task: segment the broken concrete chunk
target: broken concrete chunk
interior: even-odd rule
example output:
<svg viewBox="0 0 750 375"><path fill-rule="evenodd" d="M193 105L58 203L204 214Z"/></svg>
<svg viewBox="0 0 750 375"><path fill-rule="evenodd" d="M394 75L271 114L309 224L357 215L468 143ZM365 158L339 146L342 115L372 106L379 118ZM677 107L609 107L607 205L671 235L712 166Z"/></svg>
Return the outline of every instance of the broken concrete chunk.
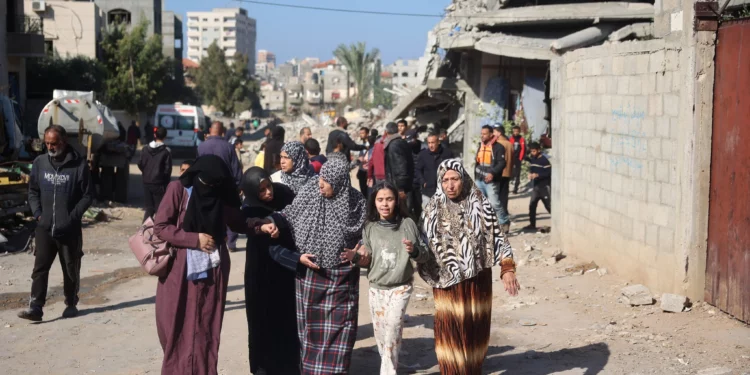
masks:
<svg viewBox="0 0 750 375"><path fill-rule="evenodd" d="M625 302L633 306L646 305L650 305L654 303L653 298L651 294L649 289L643 285L637 284L638 285L633 285L622 288L621 292L623 297L625 298Z"/></svg>
<svg viewBox="0 0 750 375"><path fill-rule="evenodd" d="M608 274L608 272L606 268L599 268L598 267L597 272L599 276L603 276Z"/></svg>
<svg viewBox="0 0 750 375"><path fill-rule="evenodd" d="M663 311L668 312L678 313L683 311L685 306L687 302L687 297L675 294L666 293L662 295L661 302L660 306Z"/></svg>
<svg viewBox="0 0 750 375"><path fill-rule="evenodd" d="M565 256L562 251L563 250L557 249L552 253L552 257L556 262L561 260L565 258Z"/></svg>

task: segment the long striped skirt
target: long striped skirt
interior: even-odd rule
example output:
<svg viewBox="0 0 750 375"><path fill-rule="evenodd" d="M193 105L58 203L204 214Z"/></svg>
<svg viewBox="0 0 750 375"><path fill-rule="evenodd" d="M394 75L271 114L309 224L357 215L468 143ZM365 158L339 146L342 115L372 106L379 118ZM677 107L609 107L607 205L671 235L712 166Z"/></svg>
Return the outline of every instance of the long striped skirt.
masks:
<svg viewBox="0 0 750 375"><path fill-rule="evenodd" d="M434 329L436 353L441 375L480 375L489 344L491 320L492 294L492 269L485 269L476 276L460 283L444 289L434 289L434 297L436 309L434 321L435 325Z"/></svg>
<svg viewBox="0 0 750 375"><path fill-rule="evenodd" d="M302 374L311 375L348 374L354 345L356 340L358 319L359 287L360 269L345 265L330 269L323 269L316 271L308 269L302 274L298 274L296 287L298 331L301 349Z"/></svg>

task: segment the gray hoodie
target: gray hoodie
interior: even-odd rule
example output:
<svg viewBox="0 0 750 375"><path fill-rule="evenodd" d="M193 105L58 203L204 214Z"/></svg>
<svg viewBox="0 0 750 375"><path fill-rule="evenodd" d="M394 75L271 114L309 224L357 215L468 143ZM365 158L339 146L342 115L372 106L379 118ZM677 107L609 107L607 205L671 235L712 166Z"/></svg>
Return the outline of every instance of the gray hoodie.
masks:
<svg viewBox="0 0 750 375"><path fill-rule="evenodd" d="M62 162L53 163L47 154L39 156L34 160L29 182L29 204L34 216L39 222L40 227L50 232L52 237L59 238L79 234L81 230L81 220L84 213L92 203L94 198L94 189L86 160L82 157L72 147L67 146L66 154Z"/></svg>

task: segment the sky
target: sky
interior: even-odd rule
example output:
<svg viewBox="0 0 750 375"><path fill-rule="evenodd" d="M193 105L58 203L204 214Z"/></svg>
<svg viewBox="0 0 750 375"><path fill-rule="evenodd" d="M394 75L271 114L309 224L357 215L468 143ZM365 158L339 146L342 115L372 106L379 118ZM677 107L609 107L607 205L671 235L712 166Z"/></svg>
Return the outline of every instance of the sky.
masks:
<svg viewBox="0 0 750 375"><path fill-rule="evenodd" d="M423 55L427 40L427 34L441 18L413 17L341 13L337 12L285 8L258 4L244 3L234 0L165 0L164 9L173 11L182 16L184 27L187 23L186 12L191 11L209 11L214 8L241 7L247 10L250 17L257 21L257 35L256 48L270 51L276 54L278 64L293 58L318 57L322 61L332 58L332 52L341 43L347 44L363 41L367 43L368 49L379 48L383 64L389 64L400 58L407 59L415 59ZM380 0L374 1L352 0L264 0L267 2L333 8L401 13L442 14L445 7L450 4L451 0ZM182 32L186 35L186 29Z"/></svg>

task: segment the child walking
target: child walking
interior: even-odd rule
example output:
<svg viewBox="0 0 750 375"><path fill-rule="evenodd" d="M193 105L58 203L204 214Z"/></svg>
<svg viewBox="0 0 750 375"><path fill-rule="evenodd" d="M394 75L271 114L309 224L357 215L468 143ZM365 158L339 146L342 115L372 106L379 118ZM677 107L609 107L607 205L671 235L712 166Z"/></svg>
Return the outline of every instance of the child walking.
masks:
<svg viewBox="0 0 750 375"><path fill-rule="evenodd" d="M432 253L428 251L419 233L419 229L406 212L405 202L399 201L398 189L387 181L376 185L368 199L367 221L363 233L362 243L352 250L345 251L341 256L343 261L369 268L368 276L369 282L369 302L375 337L381 357L380 375L396 375L398 366L398 358L401 342L405 312L412 293L414 268L411 260L421 263L427 262Z"/></svg>

